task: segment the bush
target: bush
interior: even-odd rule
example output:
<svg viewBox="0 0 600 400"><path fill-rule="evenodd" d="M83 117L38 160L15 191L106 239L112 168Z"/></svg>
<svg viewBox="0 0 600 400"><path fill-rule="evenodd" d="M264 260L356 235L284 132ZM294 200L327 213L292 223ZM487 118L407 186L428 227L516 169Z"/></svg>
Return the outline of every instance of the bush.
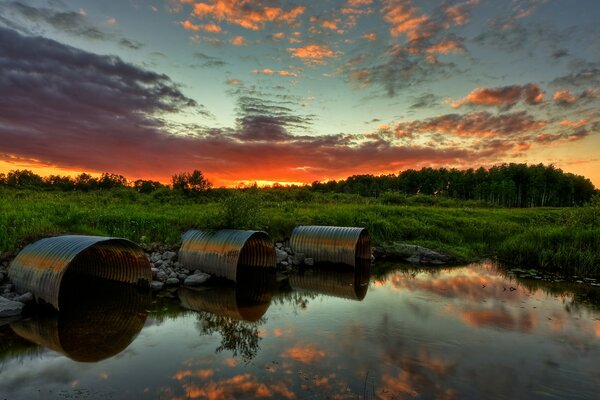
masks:
<svg viewBox="0 0 600 400"><path fill-rule="evenodd" d="M219 201L220 209L218 223L218 228L241 229L259 229L261 220L262 208L261 200L258 194L240 191L237 191Z"/></svg>

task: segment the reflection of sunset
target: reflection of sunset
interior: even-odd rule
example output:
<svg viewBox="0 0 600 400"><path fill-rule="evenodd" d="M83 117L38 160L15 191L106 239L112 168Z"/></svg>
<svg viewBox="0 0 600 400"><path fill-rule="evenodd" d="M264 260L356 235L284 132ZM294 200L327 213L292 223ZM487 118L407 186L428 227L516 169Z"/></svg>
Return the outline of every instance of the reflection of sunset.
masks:
<svg viewBox="0 0 600 400"><path fill-rule="evenodd" d="M276 398L295 399L295 394L286 387L283 383L271 384L269 385L257 382L255 377L251 373L247 373L216 381L212 381L200 386L196 384L184 384L185 392L185 399L200 399L219 400L236 399L240 396L258 398Z"/></svg>
<svg viewBox="0 0 600 400"><path fill-rule="evenodd" d="M304 346L298 346L292 347L284 351L282 354L283 357L287 357L305 364L310 364L319 361L325 357L326 353L312 345L306 345Z"/></svg>
<svg viewBox="0 0 600 400"><path fill-rule="evenodd" d="M189 370L185 370L179 371L175 374L175 378L180 381L184 379L184 378L193 377L198 377L202 379L206 379L213 376L215 372L211 369L202 369L200 370L195 371Z"/></svg>
<svg viewBox="0 0 600 400"><path fill-rule="evenodd" d="M282 335L287 335L291 334L291 329L274 328L273 334L277 337L284 336Z"/></svg>

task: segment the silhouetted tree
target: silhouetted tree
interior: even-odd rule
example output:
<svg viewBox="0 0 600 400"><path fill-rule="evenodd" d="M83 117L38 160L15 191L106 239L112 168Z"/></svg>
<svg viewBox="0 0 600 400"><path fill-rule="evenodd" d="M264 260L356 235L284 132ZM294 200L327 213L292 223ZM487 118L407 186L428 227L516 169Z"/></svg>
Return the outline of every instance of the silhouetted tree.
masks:
<svg viewBox="0 0 600 400"><path fill-rule="evenodd" d="M191 173L187 172L176 174L172 176L172 185L174 190L179 190L187 194L197 194L205 191L211 188L212 184L205 178L200 170L195 170Z"/></svg>

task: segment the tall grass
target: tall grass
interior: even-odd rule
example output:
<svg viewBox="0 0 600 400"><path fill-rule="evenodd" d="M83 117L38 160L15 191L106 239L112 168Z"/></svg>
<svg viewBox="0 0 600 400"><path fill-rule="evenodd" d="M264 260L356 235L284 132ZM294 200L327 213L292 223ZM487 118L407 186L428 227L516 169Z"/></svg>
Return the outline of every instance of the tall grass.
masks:
<svg viewBox="0 0 600 400"><path fill-rule="evenodd" d="M599 256L600 250L599 201L584 207L569 209L550 208L512 209L486 207L478 203L440 200L424 196L403 199L367 198L352 195L315 193L300 191L259 191L215 192L210 196L194 198L176 195L169 191L158 191L148 195L126 190L63 193L16 190L0 190L0 251L15 250L32 240L43 236L68 233L116 236L147 244L157 242L171 245L179 242L181 233L190 228L233 228L266 230L276 241L288 237L295 226L304 224L362 226L368 229L375 244L387 241L401 241L437 249L467 260L496 255L504 262L588 275L600 274Z"/></svg>

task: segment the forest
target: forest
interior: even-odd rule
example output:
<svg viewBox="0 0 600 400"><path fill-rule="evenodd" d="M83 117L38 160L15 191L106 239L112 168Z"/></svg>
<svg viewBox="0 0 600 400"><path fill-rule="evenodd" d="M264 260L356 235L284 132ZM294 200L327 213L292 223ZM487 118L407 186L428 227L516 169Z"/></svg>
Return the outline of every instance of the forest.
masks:
<svg viewBox="0 0 600 400"><path fill-rule="evenodd" d="M379 175L354 175L342 180L334 180L323 182L316 181L304 187L289 187L295 190L301 189L321 193L343 193L376 198L382 197L385 203L404 202L404 196L422 195L461 200L471 200L497 206L513 208L540 207L560 207L582 205L589 201L598 192L591 181L585 177L565 172L551 165L546 166L542 164L532 165L511 163L495 166L488 169L483 168L462 170L442 168L438 169L426 168L419 170L408 169L397 174ZM170 185L150 180L141 180L129 181L121 175L105 173L98 177L83 173L75 177L53 175L42 177L28 170L14 170L0 176L0 187L12 188L68 191L91 191L130 187L139 193L147 194L159 191L171 191L189 195L208 195L212 190L216 196L225 189L212 189L212 185L199 170L174 174ZM283 190L287 188L275 183L270 189Z"/></svg>

